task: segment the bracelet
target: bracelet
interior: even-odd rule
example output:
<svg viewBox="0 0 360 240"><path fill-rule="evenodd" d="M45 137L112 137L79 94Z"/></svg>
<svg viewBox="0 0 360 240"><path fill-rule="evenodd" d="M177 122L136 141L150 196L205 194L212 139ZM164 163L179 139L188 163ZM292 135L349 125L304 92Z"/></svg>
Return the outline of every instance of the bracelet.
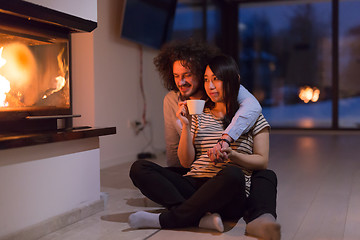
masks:
<svg viewBox="0 0 360 240"><path fill-rule="evenodd" d="M229 146L231 146L231 144L229 140L222 138L221 138L216 142L218 143L223 141L227 143L228 143ZM221 146L222 146L222 145L221 144Z"/></svg>

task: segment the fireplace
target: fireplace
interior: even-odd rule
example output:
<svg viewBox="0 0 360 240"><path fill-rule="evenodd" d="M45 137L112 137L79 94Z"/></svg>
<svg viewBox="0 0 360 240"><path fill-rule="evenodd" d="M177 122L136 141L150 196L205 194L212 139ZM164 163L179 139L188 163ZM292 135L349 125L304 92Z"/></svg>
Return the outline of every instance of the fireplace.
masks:
<svg viewBox="0 0 360 240"><path fill-rule="evenodd" d="M2 1L0 8L0 133L7 132L26 132L52 130L72 127L72 117L78 117L72 113L71 90L71 56L70 52L71 46L70 33L83 31L90 32L96 27L96 23L23 1Z"/></svg>
<svg viewBox="0 0 360 240"><path fill-rule="evenodd" d="M0 1L0 149L4 149L85 138L103 136L117 133L115 127L96 128L88 126L73 126L72 121L73 117L80 117L79 113L75 115L72 110L71 65L71 33L78 32L90 32L97 27L98 23L24 1L13 0L11 1Z"/></svg>

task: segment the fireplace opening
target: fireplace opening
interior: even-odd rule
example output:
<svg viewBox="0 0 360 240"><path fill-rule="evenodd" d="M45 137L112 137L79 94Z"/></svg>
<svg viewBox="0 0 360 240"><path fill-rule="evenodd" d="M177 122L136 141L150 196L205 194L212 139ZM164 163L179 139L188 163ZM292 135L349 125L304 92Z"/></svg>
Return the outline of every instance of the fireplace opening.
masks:
<svg viewBox="0 0 360 240"><path fill-rule="evenodd" d="M78 113L74 114L72 110L72 99L71 54L71 33L90 32L97 28L97 23L89 20L25 1L18 0L0 1L0 150L49 143L102 136L116 133L116 127L108 127L102 128L86 126L72 126L72 117L81 117Z"/></svg>
<svg viewBox="0 0 360 240"><path fill-rule="evenodd" d="M69 55L69 42L68 34L62 37L58 36L45 35L39 30L28 32L26 28L13 29L9 30L0 26L0 126L0 132L18 130L23 131L46 130L52 130L57 128L57 120L52 116L60 116L60 118L72 114L71 107ZM37 118L42 115L41 119Z"/></svg>
<svg viewBox="0 0 360 240"><path fill-rule="evenodd" d="M72 115L71 67L71 44L70 37L72 32L89 32L96 28L96 23L23 1L7 1L0 4L0 133L15 132L27 132L59 129L59 125L66 130L72 127L72 117L80 115Z"/></svg>
<svg viewBox="0 0 360 240"><path fill-rule="evenodd" d="M70 109L69 67L69 53L68 40L59 38L51 39L38 38L34 36L0 30L0 112L19 111L57 109Z"/></svg>

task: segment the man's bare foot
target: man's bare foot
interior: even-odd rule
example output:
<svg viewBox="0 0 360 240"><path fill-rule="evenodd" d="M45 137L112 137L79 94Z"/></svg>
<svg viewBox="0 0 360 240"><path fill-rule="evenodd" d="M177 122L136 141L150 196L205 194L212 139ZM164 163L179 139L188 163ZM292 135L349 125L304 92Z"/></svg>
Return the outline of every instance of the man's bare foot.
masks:
<svg viewBox="0 0 360 240"><path fill-rule="evenodd" d="M270 214L263 214L257 218L247 224L246 229L246 234L252 236L261 238L265 240L280 240L281 238L281 228L280 224L277 223L274 217Z"/></svg>

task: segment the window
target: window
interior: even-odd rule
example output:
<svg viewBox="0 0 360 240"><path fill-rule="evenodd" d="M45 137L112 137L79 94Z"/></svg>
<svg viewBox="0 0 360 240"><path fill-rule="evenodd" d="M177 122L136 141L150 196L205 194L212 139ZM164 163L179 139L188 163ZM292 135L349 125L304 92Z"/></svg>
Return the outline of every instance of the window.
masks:
<svg viewBox="0 0 360 240"><path fill-rule="evenodd" d="M351 1L340 1L339 8L339 98L338 102L339 108L339 126L342 128L360 128L360 86L359 82L360 74L360 17L359 13L360 5L360 1L353 0Z"/></svg>
<svg viewBox="0 0 360 240"><path fill-rule="evenodd" d="M178 7L176 11L173 39L184 39L190 37L205 40L222 48L223 52L234 56L239 63L242 84L258 99L263 108L263 113L273 128L310 129L360 129L360 85L357 80L360 76L360 16L357 11L360 7L360 0L289 0L285 1L275 0L251 1L178 0Z"/></svg>
<svg viewBox="0 0 360 240"><path fill-rule="evenodd" d="M215 45L219 40L219 36L221 33L221 12L219 6L213 2L209 1L208 2L206 14L206 38L207 42L208 42Z"/></svg>
<svg viewBox="0 0 360 240"><path fill-rule="evenodd" d="M176 8L173 31L172 39L180 40L185 39L192 38L200 40L204 40L212 44L216 44L218 40L218 37L221 31L221 13L218 4L216 4L216 0L178 0L177 8Z"/></svg>
<svg viewBox="0 0 360 240"><path fill-rule="evenodd" d="M293 3L280 2L268 4L241 4L239 8L239 64L243 84L252 91L263 107L263 114L273 127L310 128L316 128L331 127L332 106L331 85L331 1L312 2L308 1L304 2L297 1Z"/></svg>
<svg viewBox="0 0 360 240"><path fill-rule="evenodd" d="M190 37L203 40L204 30L204 13L203 9L202 0L195 1L183 0L179 0L177 4L177 8L176 8L173 28L173 32L172 39L182 40Z"/></svg>

